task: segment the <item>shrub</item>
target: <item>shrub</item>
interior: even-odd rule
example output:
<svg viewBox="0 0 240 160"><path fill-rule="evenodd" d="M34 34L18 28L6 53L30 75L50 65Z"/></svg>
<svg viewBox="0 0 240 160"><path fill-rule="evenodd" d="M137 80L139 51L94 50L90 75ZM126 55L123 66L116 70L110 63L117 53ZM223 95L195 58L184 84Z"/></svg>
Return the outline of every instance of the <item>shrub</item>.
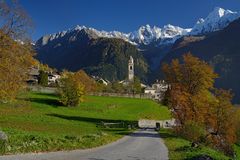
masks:
<svg viewBox="0 0 240 160"><path fill-rule="evenodd" d="M204 137L206 136L206 132L203 126L203 125L200 124L193 121L189 121L184 124L182 133L181 133L183 137L195 143L199 143L204 141Z"/></svg>
<svg viewBox="0 0 240 160"><path fill-rule="evenodd" d="M68 73L65 77L60 80L59 91L60 97L60 101L63 105L68 106L75 106L79 105L79 104L83 99L84 91L84 87L80 81L78 80L74 74Z"/></svg>

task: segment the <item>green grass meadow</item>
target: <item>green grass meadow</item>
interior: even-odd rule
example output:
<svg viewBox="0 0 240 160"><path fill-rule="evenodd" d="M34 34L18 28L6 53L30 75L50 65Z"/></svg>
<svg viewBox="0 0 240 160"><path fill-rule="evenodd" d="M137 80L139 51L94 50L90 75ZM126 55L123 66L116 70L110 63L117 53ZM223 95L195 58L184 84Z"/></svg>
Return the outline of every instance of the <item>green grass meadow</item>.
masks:
<svg viewBox="0 0 240 160"><path fill-rule="evenodd" d="M160 105L153 101L144 99L121 98L111 97L85 96L83 103L76 107L65 107L60 104L56 95L31 92L23 95L15 102L8 104L0 104L0 129L7 133L9 139L5 146L1 151L1 154L8 154L30 152L52 151L76 149L82 149L95 147L112 142L131 132L132 130L125 127L130 124L136 124L137 120L142 118L147 119L156 119L161 120L166 119L170 119L170 113L166 107ZM101 122L116 122L124 125L106 128L101 126Z"/></svg>

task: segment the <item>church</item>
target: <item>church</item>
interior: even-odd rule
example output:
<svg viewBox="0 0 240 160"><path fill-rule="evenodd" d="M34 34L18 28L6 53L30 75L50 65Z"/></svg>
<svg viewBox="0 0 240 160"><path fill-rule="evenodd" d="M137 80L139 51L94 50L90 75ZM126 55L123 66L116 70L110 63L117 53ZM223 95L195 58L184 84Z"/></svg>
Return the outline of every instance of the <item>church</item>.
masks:
<svg viewBox="0 0 240 160"><path fill-rule="evenodd" d="M134 60L132 56L130 56L130 58L128 62L128 80L129 82L133 82L134 80Z"/></svg>
<svg viewBox="0 0 240 160"><path fill-rule="evenodd" d="M134 60L132 56L131 55L128 61L128 76L126 80L123 80L118 83L120 83L124 85L128 85L130 82L134 82Z"/></svg>

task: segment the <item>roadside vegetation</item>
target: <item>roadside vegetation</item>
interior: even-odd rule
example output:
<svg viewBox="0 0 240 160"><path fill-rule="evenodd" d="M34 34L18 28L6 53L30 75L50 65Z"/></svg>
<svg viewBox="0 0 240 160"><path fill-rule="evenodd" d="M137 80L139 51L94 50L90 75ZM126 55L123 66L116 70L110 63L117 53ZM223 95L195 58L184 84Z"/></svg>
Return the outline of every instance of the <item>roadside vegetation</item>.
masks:
<svg viewBox="0 0 240 160"><path fill-rule="evenodd" d="M168 149L169 153L169 159L174 160L191 160L199 158L199 160L201 156L202 160L204 158L206 159L210 157L213 159L220 160L228 160L233 158L227 156L222 152L218 151L204 145L200 145L197 147L192 147L192 142L174 133L174 131L170 129L162 129L161 131L160 129L160 134L164 141Z"/></svg>
<svg viewBox="0 0 240 160"><path fill-rule="evenodd" d="M237 136L240 124L236 125L237 119L236 109L231 102L233 96L231 91L214 88L214 84L215 80L218 76L210 65L198 58L193 56L189 53L183 56L181 60L176 59L172 60L171 64L164 64L163 69L166 79L170 86L166 93L164 102L168 105L176 122L176 126L174 126L174 131L178 136L183 137L191 142L191 147L185 150L194 150L203 145L213 148L221 152L223 152L227 155L233 157L235 156L234 146L237 142Z"/></svg>
<svg viewBox="0 0 240 160"><path fill-rule="evenodd" d="M138 119L144 118L153 119L170 119L170 113L166 107L154 102L150 100L125 98L109 97L85 96L84 101L75 107L66 107L59 103L59 96L52 94L46 94L33 92L22 94L14 103L0 104L0 123L1 129L7 134L8 138L4 148L1 148L3 154L8 154L28 152L53 151L90 148L109 143L118 139L127 134L129 134L136 125ZM104 123L110 123L108 122L115 123L117 125L103 126ZM128 128L130 124L132 128Z"/></svg>

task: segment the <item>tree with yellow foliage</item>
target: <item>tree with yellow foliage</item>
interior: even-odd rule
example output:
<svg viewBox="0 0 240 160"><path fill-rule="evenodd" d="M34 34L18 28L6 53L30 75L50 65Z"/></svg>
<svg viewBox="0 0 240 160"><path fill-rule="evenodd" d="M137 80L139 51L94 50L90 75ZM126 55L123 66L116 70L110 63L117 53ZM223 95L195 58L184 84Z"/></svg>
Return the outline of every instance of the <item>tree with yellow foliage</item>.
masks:
<svg viewBox="0 0 240 160"><path fill-rule="evenodd" d="M85 93L85 89L84 85L80 82L78 78L79 78L77 74L75 73L67 72L65 71L63 76L60 81L59 86L60 101L63 105L68 106L76 106L81 102L83 101L83 96Z"/></svg>
<svg viewBox="0 0 240 160"><path fill-rule="evenodd" d="M9 1L7 4L6 1L0 1L0 18L1 16L0 25L0 102L7 102L13 100L16 96L19 91L24 87L29 67L33 65L36 61L33 58L34 52L31 47L30 43L26 41L20 44L19 40L26 40L27 34L26 34L29 30L30 25L30 20L26 13L16 1Z"/></svg>
<svg viewBox="0 0 240 160"><path fill-rule="evenodd" d="M18 43L11 39L11 38L1 31L0 32L0 100L1 102L5 102L13 100L16 96L19 91L25 86L26 79L28 78L27 75L28 70L34 63L35 62L33 58L33 51L26 45L22 45Z"/></svg>

